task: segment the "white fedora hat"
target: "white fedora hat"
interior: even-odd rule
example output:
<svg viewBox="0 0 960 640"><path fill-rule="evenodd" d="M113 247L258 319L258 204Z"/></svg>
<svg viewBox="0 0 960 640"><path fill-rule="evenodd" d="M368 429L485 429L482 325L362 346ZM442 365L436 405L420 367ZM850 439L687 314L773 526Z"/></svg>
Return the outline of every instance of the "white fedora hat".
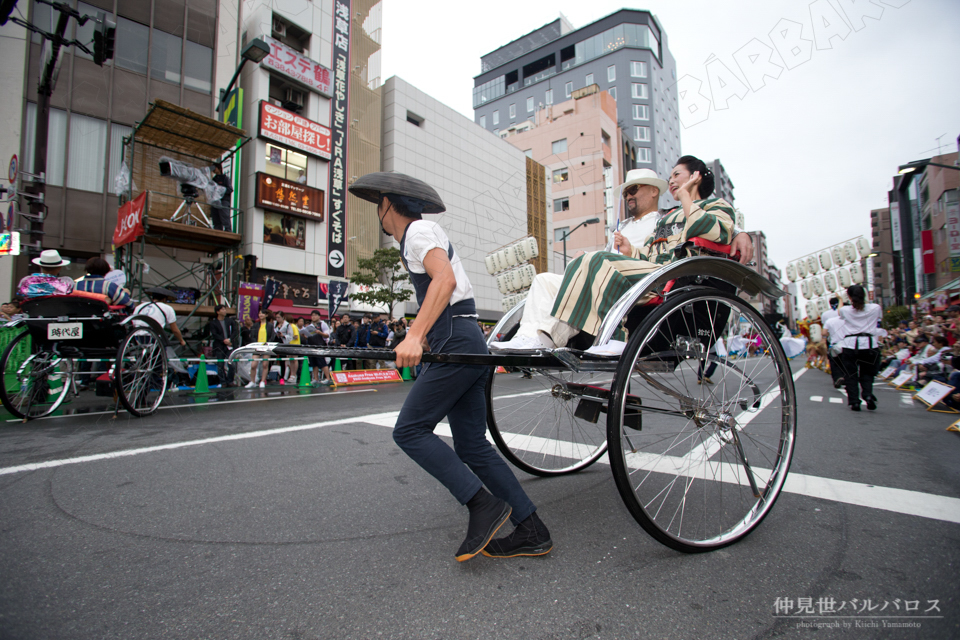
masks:
<svg viewBox="0 0 960 640"><path fill-rule="evenodd" d="M41 267L45 267L49 268L63 266L71 263L70 261L62 258L57 250L45 250L41 252L40 257L33 259L31 262Z"/></svg>
<svg viewBox="0 0 960 640"><path fill-rule="evenodd" d="M630 170L627 174L625 182L621 186L621 193L630 186L637 185L651 185L657 187L661 195L666 192L668 185L667 181L659 178L652 169L638 169Z"/></svg>

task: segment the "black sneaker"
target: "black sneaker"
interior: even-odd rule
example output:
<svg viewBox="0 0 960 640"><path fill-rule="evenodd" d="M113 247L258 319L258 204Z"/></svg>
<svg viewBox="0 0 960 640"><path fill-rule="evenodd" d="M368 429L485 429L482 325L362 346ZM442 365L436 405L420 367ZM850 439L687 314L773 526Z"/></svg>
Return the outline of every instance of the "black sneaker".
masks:
<svg viewBox="0 0 960 640"><path fill-rule="evenodd" d="M504 558L522 556L538 556L547 554L552 550L553 544L548 530L539 518L535 512L518 525L512 534L506 537L490 541L483 550L484 556Z"/></svg>
<svg viewBox="0 0 960 640"><path fill-rule="evenodd" d="M512 512L512 508L504 501L491 495L482 488L467 504L470 511L470 516L467 535L456 554L456 561L461 562L468 560L481 552L507 520Z"/></svg>
<svg viewBox="0 0 960 640"><path fill-rule="evenodd" d="M870 398L866 400L866 406L868 410L872 411L876 410L877 406L877 400L875 396L871 396Z"/></svg>
<svg viewBox="0 0 960 640"><path fill-rule="evenodd" d="M849 406L852 411L860 412L861 408L860 404L853 404Z"/></svg>

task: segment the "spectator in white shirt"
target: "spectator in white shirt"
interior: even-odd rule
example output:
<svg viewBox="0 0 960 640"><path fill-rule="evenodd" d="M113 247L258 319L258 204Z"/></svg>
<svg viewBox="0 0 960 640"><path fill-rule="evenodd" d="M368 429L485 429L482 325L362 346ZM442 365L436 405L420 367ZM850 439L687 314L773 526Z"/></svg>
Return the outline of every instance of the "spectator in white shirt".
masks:
<svg viewBox="0 0 960 640"><path fill-rule="evenodd" d="M880 359L879 338L885 336L887 332L878 326L883 312L877 304L865 303L866 293L862 285L854 285L846 289L852 304L839 310L839 317L844 321L844 332L842 357L846 375L846 385L849 407L854 411L860 411L861 399L865 401L869 410L876 410L877 400L873 393L873 382Z"/></svg>

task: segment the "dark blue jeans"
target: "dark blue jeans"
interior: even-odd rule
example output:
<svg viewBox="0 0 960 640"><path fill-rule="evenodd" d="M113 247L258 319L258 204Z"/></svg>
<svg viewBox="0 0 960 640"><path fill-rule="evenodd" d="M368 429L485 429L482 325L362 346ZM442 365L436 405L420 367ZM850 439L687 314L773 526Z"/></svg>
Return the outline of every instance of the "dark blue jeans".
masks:
<svg viewBox="0 0 960 640"><path fill-rule="evenodd" d="M425 367L412 388L400 412L393 436L398 446L412 459L444 485L461 504L465 504L484 486L494 495L510 504L513 509L511 519L515 524L525 519L536 510L510 468L486 438L486 412L485 389L490 367L470 365L432 363ZM453 334L442 349L447 353L487 353L483 337L474 318L453 318ZM453 450L433 432L435 427L445 416L448 420L455 444Z"/></svg>

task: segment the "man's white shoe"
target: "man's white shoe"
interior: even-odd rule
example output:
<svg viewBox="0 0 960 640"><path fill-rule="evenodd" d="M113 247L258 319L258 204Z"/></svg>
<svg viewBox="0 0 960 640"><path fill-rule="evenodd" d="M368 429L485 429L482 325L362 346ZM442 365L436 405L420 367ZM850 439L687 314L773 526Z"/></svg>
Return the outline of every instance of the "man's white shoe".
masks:
<svg viewBox="0 0 960 640"><path fill-rule="evenodd" d="M253 388L257 386L257 383L253 380L251 380L246 386L245 384L245 388L249 389Z"/></svg>
<svg viewBox="0 0 960 640"><path fill-rule="evenodd" d="M265 381L261 380L261 382L259 384L259 388L265 388Z"/></svg>
<svg viewBox="0 0 960 640"><path fill-rule="evenodd" d="M625 349L626 343L618 340L610 340L609 342L603 345L592 346L585 351L593 355L608 356L620 356Z"/></svg>
<svg viewBox="0 0 960 640"><path fill-rule="evenodd" d="M493 342L489 345L492 350L503 351L524 351L548 349L554 348L554 344L548 344L546 340L542 338L538 335L537 337L521 336L514 337L512 340L504 342Z"/></svg>

